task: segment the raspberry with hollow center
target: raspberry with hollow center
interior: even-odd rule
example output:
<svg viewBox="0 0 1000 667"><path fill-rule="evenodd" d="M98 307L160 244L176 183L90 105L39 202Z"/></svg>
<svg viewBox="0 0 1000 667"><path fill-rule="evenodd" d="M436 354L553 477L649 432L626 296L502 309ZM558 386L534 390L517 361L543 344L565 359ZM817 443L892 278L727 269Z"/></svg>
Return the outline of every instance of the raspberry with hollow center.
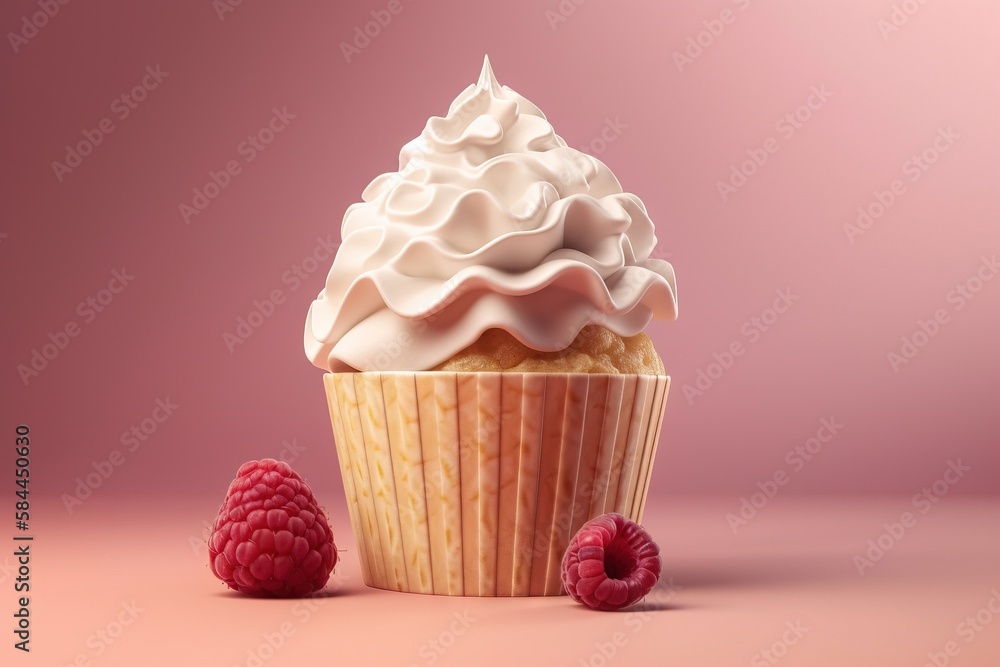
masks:
<svg viewBox="0 0 1000 667"><path fill-rule="evenodd" d="M562 581L571 598L594 609L611 610L627 607L642 598L653 588L660 576L662 565L658 546L641 526L617 513L608 513L585 523L570 542L562 562Z"/></svg>
<svg viewBox="0 0 1000 667"><path fill-rule="evenodd" d="M250 595L273 597L299 597L318 591L325 586L338 559L331 529L310 488L286 463L270 459L244 463L230 485L209 539L209 556L212 573L231 588Z"/></svg>

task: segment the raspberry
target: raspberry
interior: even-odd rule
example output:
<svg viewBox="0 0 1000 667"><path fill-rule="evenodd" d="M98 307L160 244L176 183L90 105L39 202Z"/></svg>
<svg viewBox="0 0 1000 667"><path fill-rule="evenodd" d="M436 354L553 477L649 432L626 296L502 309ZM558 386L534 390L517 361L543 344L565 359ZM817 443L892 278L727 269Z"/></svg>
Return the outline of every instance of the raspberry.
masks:
<svg viewBox="0 0 1000 667"><path fill-rule="evenodd" d="M584 524L571 541L562 561L562 581L571 598L594 609L607 610L620 609L636 602L649 592L660 577L661 563L658 546L641 526L617 513L609 513L598 517Z"/></svg>
<svg viewBox="0 0 1000 667"><path fill-rule="evenodd" d="M338 559L331 529L310 488L286 463L270 459L243 463L230 486L213 528L209 543L209 556L212 573L231 588L250 595L273 597L294 597L306 595L324 588Z"/></svg>

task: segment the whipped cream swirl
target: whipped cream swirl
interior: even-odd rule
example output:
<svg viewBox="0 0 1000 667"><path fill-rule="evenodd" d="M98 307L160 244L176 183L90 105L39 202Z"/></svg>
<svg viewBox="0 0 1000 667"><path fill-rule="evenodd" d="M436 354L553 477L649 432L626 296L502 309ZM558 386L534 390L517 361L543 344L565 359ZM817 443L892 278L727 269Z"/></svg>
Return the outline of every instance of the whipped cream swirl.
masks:
<svg viewBox="0 0 1000 667"><path fill-rule="evenodd" d="M610 169L599 160L567 146L535 105L497 81L487 58L478 83L463 90L444 116L430 118L420 136L401 148L399 171L378 176L366 187L361 202L348 207L342 223L342 242L323 290L311 306L305 326L305 351L314 364L330 371L419 371L433 368L474 342L488 328L503 328L531 348L548 352L567 348L584 326L597 323L622 336L636 335L654 318L672 321L677 315L675 276L669 262L649 257L656 244L655 229L639 197L624 192Z"/></svg>

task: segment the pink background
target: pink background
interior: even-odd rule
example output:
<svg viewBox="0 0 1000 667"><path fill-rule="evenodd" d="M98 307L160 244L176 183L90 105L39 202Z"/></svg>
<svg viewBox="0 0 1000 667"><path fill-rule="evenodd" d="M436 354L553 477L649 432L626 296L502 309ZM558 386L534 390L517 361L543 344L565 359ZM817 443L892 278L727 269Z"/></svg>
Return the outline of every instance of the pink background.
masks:
<svg viewBox="0 0 1000 667"><path fill-rule="evenodd" d="M477 77L486 52L499 79L537 104L568 143L600 154L627 190L643 198L678 276L680 319L648 327L674 379L647 514L684 593L654 609L664 630L632 642L632 655L668 655L687 664L744 664L800 615L820 628L798 664L861 664L846 636L871 646L873 664L917 664L949 639L957 622L986 602L995 580L995 500L950 497L1000 492L997 374L1000 369L1000 280L989 280L960 310L948 294L1000 251L1000 88L999 5L991 0L919 3L914 0L621 2L410 0L349 64L340 48L388 2L242 3L220 17L211 2L69 2L15 50L9 41L39 9L35 0L13 0L0 7L5 213L0 232L0 265L4 288L3 427L11 440L17 422L32 426L33 527L40 541L38 633L46 665L93 657L86 639L134 595L152 610L103 663L133 665L148 647L184 636L218 664L236 664L290 608L236 604L209 576L199 542L239 464L265 455L290 459L331 509L351 594L372 602L329 605L342 636L377 636L373 615L405 609L385 622L412 628L401 644L374 642L386 662L415 662L419 645L446 625L458 601L410 602L360 586L319 371L304 358L301 338L306 309L323 284L329 260L299 283L282 279L327 237L336 244L342 214L374 176L396 168L398 149ZM497 656L519 621L553 620L535 644L575 665L621 622L612 616L581 616L564 600L490 606L498 622L438 664L468 664L466 651ZM910 497L942 478L951 460L971 469L936 497L936 507L874 575L859 579L851 559L913 504ZM781 492L745 532L733 533L724 517L783 472ZM250 338L230 352L222 336L276 289L284 300ZM232 159L242 170L188 225L179 209ZM60 182L51 168L106 117L115 129ZM911 360L894 369L887 356L943 308L944 323ZM251 163L238 147L271 120L274 107L295 116ZM17 370L69 325L77 335L25 386ZM169 73L124 119L115 100L142 81L147 66ZM88 323L85 305L122 268L135 279ZM844 228L893 187L894 203L853 243ZM121 438L166 399L179 406L143 441ZM724 199L717 183L762 150L768 160ZM809 462L797 454L827 419L841 425ZM997 653L994 633L961 655L967 666ZM99 469L109 472L76 506L62 502ZM788 311L770 320L776 289L798 297ZM213 641L205 632L225 615L242 620ZM93 619L60 613L74 601L94 607ZM736 343L743 352L725 369L711 365ZM958 136L940 155L932 148L940 129ZM927 150L935 163L913 173L911 159ZM0 479L12 479L13 454L0 456ZM329 640L328 624L308 631L316 645ZM675 55L696 41L691 61L678 68ZM717 377L694 396L701 371ZM268 664L287 664L308 642ZM784 117L798 111L803 120L793 132ZM755 339L753 317L771 322ZM3 616L13 594L4 582ZM576 10L554 24L560 6Z"/></svg>
<svg viewBox="0 0 1000 667"><path fill-rule="evenodd" d="M336 242L343 212L374 176L396 168L397 151L477 76L486 51L499 78L540 106L569 144L597 149L625 187L643 198L678 276L680 318L649 328L674 380L654 492L749 494L831 416L844 425L830 445L788 482L787 491L916 493L958 455L975 468L956 493L1000 491L996 375L1000 367L1000 281L990 281L958 312L946 295L1000 249L996 188L1000 150L1000 53L992 36L1000 8L988 1L927 5L884 40L876 22L891 18L891 2L781 2L585 3L553 30L548 15L559 3L436 1L403 3L403 10L348 64L339 46L384 3L242 4L220 19L211 4L101 2L65 5L29 42L3 56L7 210L0 247L5 293L3 396L8 423L26 420L45 443L36 453L38 488L60 495L116 447L121 433L151 414L157 398L169 397L182 407L108 479L100 494L170 492L182 474L188 489L218 490L243 460L279 454L284 440L303 448L298 464L330 488L339 485L320 375L304 358L300 339L307 306L322 286L329 260L294 291L281 277L328 235ZM275 288L287 298L249 340L230 353L222 336ZM50 166L106 116L116 128L61 184ZM71 319L82 329L40 375L23 384L16 369ZM886 356L941 307L951 318L911 361L894 372ZM898 177L907 190L870 229L850 243L843 227ZM187 225L178 208L233 158L243 171ZM770 136L780 148L724 203L716 184ZM747 350L703 395L687 400L682 390L736 340ZM136 279L88 325L76 306L100 290L121 266ZM914 183L903 172L903 164L950 126L960 138ZM296 116L250 164L236 147L270 120L274 106ZM110 104L142 79L147 64L170 74L122 121ZM734 20L681 72L672 57L726 8ZM786 287L799 299L754 343L741 330ZM807 101L813 85L832 94L790 138L775 123ZM0 26L13 32L36 7L31 2L5 3ZM594 144L609 118L628 125L613 142Z"/></svg>

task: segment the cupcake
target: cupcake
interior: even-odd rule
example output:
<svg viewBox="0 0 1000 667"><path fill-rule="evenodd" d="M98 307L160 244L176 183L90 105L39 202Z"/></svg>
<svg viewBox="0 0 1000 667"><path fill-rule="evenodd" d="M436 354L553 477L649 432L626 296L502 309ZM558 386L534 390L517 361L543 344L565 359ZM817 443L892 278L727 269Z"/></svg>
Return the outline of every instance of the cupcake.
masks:
<svg viewBox="0 0 1000 667"><path fill-rule="evenodd" d="M584 522L612 510L639 522L642 518L669 382L662 361L643 330L651 320L676 318L676 285L671 265L649 256L656 244L654 228L639 197L624 192L612 172L599 160L567 146L535 105L497 81L486 59L478 83L462 91L443 117L431 117L419 136L400 150L399 171L376 177L344 215L341 244L322 292L310 307L305 329L305 353L324 375L337 452L364 581L371 587L429 594L481 596L556 595L562 593L560 562L570 539Z"/></svg>

